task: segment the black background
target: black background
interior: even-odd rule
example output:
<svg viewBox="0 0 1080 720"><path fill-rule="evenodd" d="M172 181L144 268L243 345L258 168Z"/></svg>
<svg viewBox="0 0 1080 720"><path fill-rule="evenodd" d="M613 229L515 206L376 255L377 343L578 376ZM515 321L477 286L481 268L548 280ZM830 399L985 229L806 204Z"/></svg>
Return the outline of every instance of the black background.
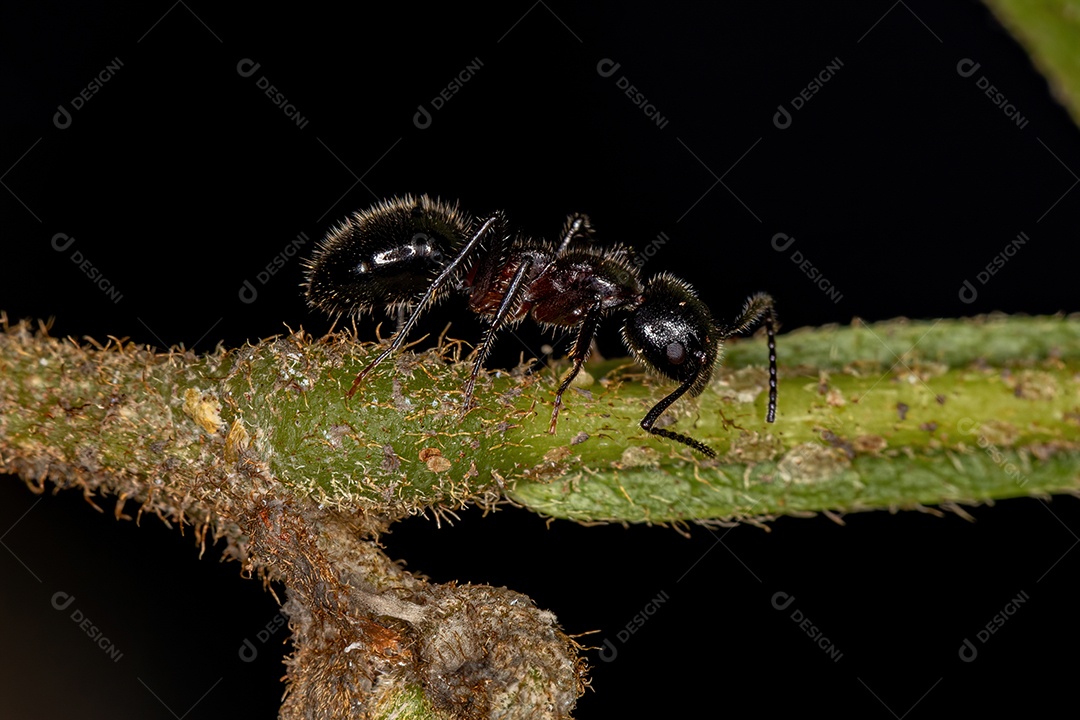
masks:
<svg viewBox="0 0 1080 720"><path fill-rule="evenodd" d="M671 271L694 284L719 317L731 316L753 290L771 291L786 328L863 319L1076 311L1074 256L1080 140L1077 130L1020 48L979 3L928 3L593 4L587 8L525 1L492 9L292 5L279 11L249 4L225 10L206 3L37 4L0 21L2 275L0 305L13 318L55 318L54 335L124 336L160 347L179 343L204 351L301 327L320 334L329 326L300 300L298 256L262 283L257 275L302 232L312 244L347 212L408 191L456 198L476 214L503 207L528 232L550 236L572 210L590 213L602 239L646 247L661 231L668 237L646 269ZM587 644L612 643L618 653L610 663L591 651L593 689L579 702L579 718L694 712L788 714L815 705L862 717L925 716L961 706L972 713L1072 703L1076 553L1080 511L1072 498L1016 500L970 510L976 521L911 512L850 515L844 528L823 517L717 530L691 527L688 539L665 527L582 527L517 511L465 512L452 528L417 518L394 527L387 551L435 579L505 585L528 594ZM93 511L76 492L38 499L12 478L0 486L0 601L6 646L0 665L0 714L22 717L270 717L280 701L284 630L263 642L257 632L275 621L275 600L210 549L201 561L193 538L148 517L139 527ZM843 65L780 130L773 116L836 59ZM511 364L549 340L527 327L504 339L494 363ZM455 335L475 340L479 329L458 303L446 303L425 324L432 333L453 319ZM69 618L79 608L124 654L115 664ZM1031 240L985 285L976 276L1021 231ZM72 112L72 99L117 57L123 66L81 109ZM985 75L1028 121L1021 129L975 85ZM835 303L790 260L797 249L843 296ZM306 121L300 128L256 86L262 76L278 88ZM123 297L115 303L70 260L77 249ZM985 644L975 635L1016 597L1029 598ZM843 654L836 662L791 619L797 609ZM638 88L666 121L661 128L617 86L621 76ZM437 111L431 100L477 60L480 69ZM602 351L621 353L614 322L601 336ZM656 609L632 635L618 633L645 609ZM49 605L56 591L76 597L64 613ZM979 651L969 664L957 654L966 637ZM773 250L776 232L797 238L790 250ZM52 122L60 104L73 114L66 130ZM250 664L237 655L246 638L259 652ZM981 65L971 78L956 71L965 57ZM433 115L429 128L413 124L420 104ZM57 232L76 239L63 253L51 245ZM960 301L965 279L979 290L974 303ZM796 598L783 612L771 604L778 591ZM239 299L245 279L258 290L254 303ZM250 78L236 70L244 58L260 64ZM609 78L597 72L604 58L620 64Z"/></svg>

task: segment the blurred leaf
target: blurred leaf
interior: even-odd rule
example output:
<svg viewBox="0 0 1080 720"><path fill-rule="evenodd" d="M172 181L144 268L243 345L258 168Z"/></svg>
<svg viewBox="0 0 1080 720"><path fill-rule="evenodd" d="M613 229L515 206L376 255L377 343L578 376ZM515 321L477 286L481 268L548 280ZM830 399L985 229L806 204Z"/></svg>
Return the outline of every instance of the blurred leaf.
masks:
<svg viewBox="0 0 1080 720"><path fill-rule="evenodd" d="M985 0L988 6L999 20L1014 36L1027 51L1034 64L1047 80L1055 97L1069 112L1076 123L1080 126L1080 0Z"/></svg>

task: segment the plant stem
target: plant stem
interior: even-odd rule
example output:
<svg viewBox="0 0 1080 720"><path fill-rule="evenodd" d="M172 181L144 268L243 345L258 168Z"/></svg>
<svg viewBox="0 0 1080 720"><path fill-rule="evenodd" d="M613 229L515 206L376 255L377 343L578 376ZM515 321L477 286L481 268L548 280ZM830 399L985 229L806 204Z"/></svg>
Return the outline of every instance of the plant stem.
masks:
<svg viewBox="0 0 1080 720"><path fill-rule="evenodd" d="M678 446L638 441L632 409L620 418L634 438L632 443L608 442L609 452L579 462L576 448L548 473L551 483L517 483L510 497L541 513L583 521L675 521L761 517L822 511L910 508L928 504L969 504L1015 496L1075 493L1080 486L1080 411L1077 376L1080 365L1080 322L1075 318L997 317L929 322L897 322L802 330L782 336L778 343L783 368L777 423L764 424L764 341L741 342L726 355L727 366L686 419L695 422L692 435L709 443L721 455L717 461L703 463ZM641 415L654 393L637 410ZM623 386L617 394L635 395ZM735 370L748 362L758 366Z"/></svg>
<svg viewBox="0 0 1080 720"><path fill-rule="evenodd" d="M47 482L117 496L117 515L128 498L167 519L186 521L228 541L228 552L259 573L285 582L295 647L282 717L372 717L409 710L421 718L513 709L506 717L568 717L585 679L577 646L559 630L554 617L512 591L482 586L430 585L390 562L373 541L391 522L408 514L495 502L503 495L541 513L583 521L674 522L761 518L784 514L973 503L1028 494L1075 493L1080 483L1080 318L1003 317L831 327L798 331L780 336L780 410L775 425L765 425L764 340L732 342L711 386L697 399L680 399L662 419L716 449L719 459L706 461L685 446L645 433L637 423L671 386L654 382L625 359L595 363L566 402L555 434L547 433L555 373L495 372L482 377L476 393L481 405L460 418L461 389L469 371L455 342L425 353L403 353L377 369L351 400L344 395L374 348L341 335L314 341L301 332L203 356L181 351L158 354L125 342L92 347L53 338L0 318L0 470L20 475L35 489Z"/></svg>

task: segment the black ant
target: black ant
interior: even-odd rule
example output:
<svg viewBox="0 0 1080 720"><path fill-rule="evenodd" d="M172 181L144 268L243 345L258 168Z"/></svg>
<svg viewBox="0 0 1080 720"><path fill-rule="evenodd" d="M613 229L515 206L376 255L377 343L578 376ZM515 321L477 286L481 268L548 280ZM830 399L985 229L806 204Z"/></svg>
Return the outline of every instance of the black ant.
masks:
<svg viewBox="0 0 1080 720"><path fill-rule="evenodd" d="M615 310L629 313L622 331L624 343L644 367L681 384L648 412L639 425L649 433L680 442L711 458L716 454L710 447L685 435L653 426L666 409L686 392L697 397L708 384L723 341L762 322L767 330L769 354L769 389L767 422L774 422L777 400L774 302L768 294L753 294L732 324L716 325L707 307L687 283L663 272L643 282L626 246L601 247L593 243L593 231L585 214L569 215L557 245L511 232L502 211L475 220L456 206L422 195L418 199L408 195L376 203L333 229L305 265L307 302L332 316L364 313L380 305L403 318L389 346L357 375L347 395L351 397L370 371L401 347L420 316L452 290L467 293L469 310L491 319L464 390L463 414L472 407L476 380L499 331L530 316L543 327L578 327L577 337L570 355L573 365L556 392L549 432L554 433L564 393L581 369L602 317Z"/></svg>

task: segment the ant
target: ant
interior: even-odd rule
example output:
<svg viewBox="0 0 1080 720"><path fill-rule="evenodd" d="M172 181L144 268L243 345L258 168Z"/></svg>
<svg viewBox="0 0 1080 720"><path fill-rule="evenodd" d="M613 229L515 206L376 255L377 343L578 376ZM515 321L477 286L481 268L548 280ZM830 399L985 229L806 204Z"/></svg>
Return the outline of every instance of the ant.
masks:
<svg viewBox="0 0 1080 720"><path fill-rule="evenodd" d="M623 339L638 363L680 385L655 405L639 423L644 431L682 443L713 459L716 455L710 447L685 435L653 426L666 409L683 395L698 396L707 386L724 340L763 322L767 332L769 353L769 388L767 422L775 422L777 400L774 299L762 292L749 297L736 320L719 326L689 284L664 272L643 281L626 245L598 247L588 218L580 213L568 216L557 244L510 232L504 211L476 220L453 204L426 196L406 196L382 201L353 215L330 232L305 264L307 303L333 316L364 313L380 305L402 319L390 344L358 374L346 396L351 397L372 370L402 346L421 314L453 291L466 293L470 310L491 319L464 389L463 414L473 407L475 382L499 332L530 316L543 327L575 327L579 330L570 355L573 365L556 392L549 430L554 434L563 395L582 368L601 319L615 311L629 313L622 330Z"/></svg>

